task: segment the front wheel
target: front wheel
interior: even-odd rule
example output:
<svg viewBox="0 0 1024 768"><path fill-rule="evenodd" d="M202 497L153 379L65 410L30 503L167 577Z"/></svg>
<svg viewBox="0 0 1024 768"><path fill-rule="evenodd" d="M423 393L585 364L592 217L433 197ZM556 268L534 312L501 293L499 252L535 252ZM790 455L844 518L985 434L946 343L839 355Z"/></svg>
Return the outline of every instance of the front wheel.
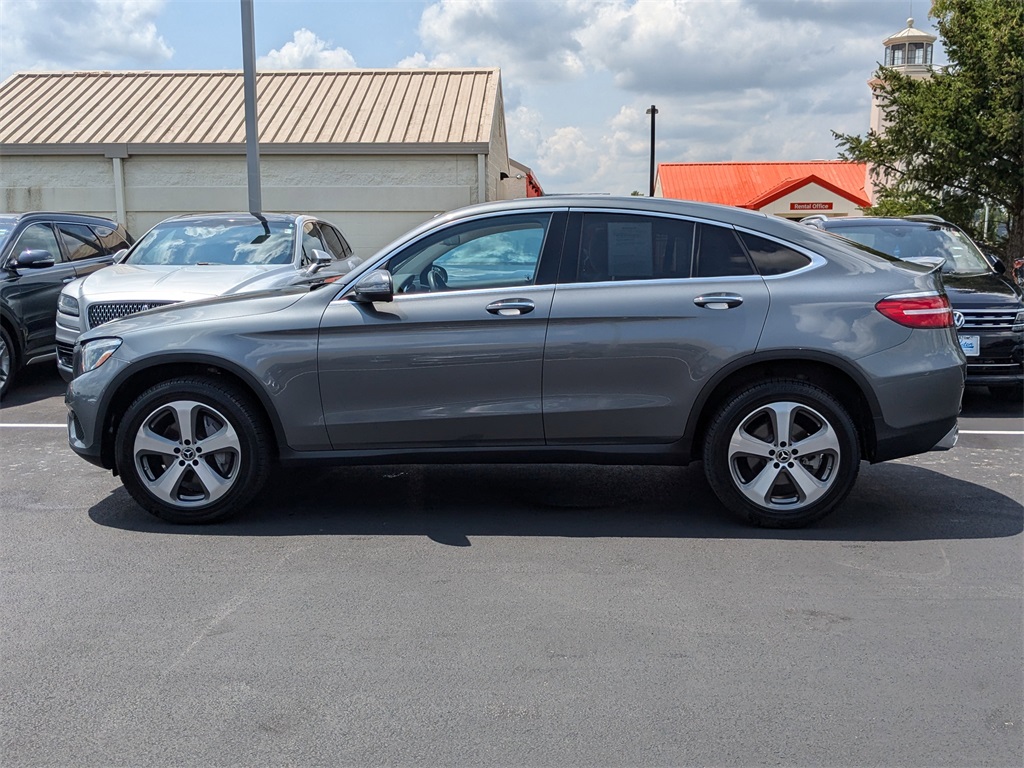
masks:
<svg viewBox="0 0 1024 768"><path fill-rule="evenodd" d="M14 379L18 364L17 350L12 339L5 328L0 327L0 399L6 396Z"/></svg>
<svg viewBox="0 0 1024 768"><path fill-rule="evenodd" d="M269 462L269 435L261 415L246 396L229 384L204 378L178 378L155 385L139 396L128 408L118 430L115 447L118 469L125 487L133 498L150 513L174 523L208 523L226 518L244 506L256 495L266 476Z"/></svg>
<svg viewBox="0 0 1024 768"><path fill-rule="evenodd" d="M801 527L819 520L835 508L851 490L859 470L860 452L856 429L843 405L819 387L800 381L779 380L766 382L734 395L721 407L711 422L704 449L704 467L708 482L724 505L756 525L777 528Z"/></svg>

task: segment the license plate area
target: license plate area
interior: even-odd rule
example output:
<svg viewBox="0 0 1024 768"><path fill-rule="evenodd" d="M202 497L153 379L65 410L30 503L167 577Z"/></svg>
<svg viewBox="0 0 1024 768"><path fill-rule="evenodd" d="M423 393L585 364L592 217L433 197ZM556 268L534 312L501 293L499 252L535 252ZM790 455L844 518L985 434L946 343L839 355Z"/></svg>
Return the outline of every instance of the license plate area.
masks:
<svg viewBox="0 0 1024 768"><path fill-rule="evenodd" d="M966 357L976 357L980 355L980 336L976 335L958 335L959 342L963 352Z"/></svg>

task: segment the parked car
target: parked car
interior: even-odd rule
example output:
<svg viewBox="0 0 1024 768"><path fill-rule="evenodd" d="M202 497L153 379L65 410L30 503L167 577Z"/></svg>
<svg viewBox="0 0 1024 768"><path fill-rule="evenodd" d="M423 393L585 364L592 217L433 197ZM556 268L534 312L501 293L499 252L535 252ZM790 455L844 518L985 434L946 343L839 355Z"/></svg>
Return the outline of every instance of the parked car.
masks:
<svg viewBox="0 0 1024 768"><path fill-rule="evenodd" d="M993 395L1002 399L1021 400L1024 395L1024 290L1006 275L1006 268L999 259L986 256L962 229L935 216L896 218L877 217L829 218L815 216L802 220L808 224L902 259L913 260L938 259L942 264L942 277L954 311L954 319L960 343L967 358L967 384L986 386Z"/></svg>
<svg viewBox="0 0 1024 768"><path fill-rule="evenodd" d="M331 224L309 215L287 214L214 213L172 217L154 226L112 267L66 286L60 296L56 321L57 366L65 380L71 379L74 344L81 333L106 322L154 307L191 300L263 290L291 284L334 280L360 262L340 230Z"/></svg>
<svg viewBox="0 0 1024 768"><path fill-rule="evenodd" d="M61 289L70 281L111 264L115 253L129 245L133 240L124 227L107 218L60 212L31 212L19 214L0 214L0 398L6 395L17 374L25 365L53 359L55 334L54 317Z"/></svg>
<svg viewBox="0 0 1024 768"><path fill-rule="evenodd" d="M964 358L952 327L952 313L936 268L903 262L782 219L720 206L636 197L556 196L478 205L441 215L413 230L334 284L291 288L159 308L97 327L80 338L67 397L70 448L87 460L116 473L139 505L163 519L184 523L217 521L247 506L273 463L560 462L684 464L703 459L707 479L723 504L758 525L788 527L807 525L831 511L851 490L862 459L877 462L953 445L963 388Z"/></svg>

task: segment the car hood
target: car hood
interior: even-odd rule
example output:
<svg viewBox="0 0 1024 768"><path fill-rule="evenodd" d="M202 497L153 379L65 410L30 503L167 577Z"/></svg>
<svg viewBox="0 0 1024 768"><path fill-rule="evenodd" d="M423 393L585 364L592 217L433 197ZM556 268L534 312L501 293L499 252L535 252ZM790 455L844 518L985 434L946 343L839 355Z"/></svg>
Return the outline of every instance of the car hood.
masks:
<svg viewBox="0 0 1024 768"><path fill-rule="evenodd" d="M152 301L188 301L268 287L268 282L280 284L298 275L291 265L199 265L185 266L116 264L97 271L84 279L81 289L90 301L124 298Z"/></svg>
<svg viewBox="0 0 1024 768"><path fill-rule="evenodd" d="M1007 306L1024 307L1021 288L996 273L983 273L973 275L943 274L942 278L948 296L954 307L1002 307Z"/></svg>
<svg viewBox="0 0 1024 768"><path fill-rule="evenodd" d="M213 321L277 312L290 306L310 292L310 286L297 286L273 290L241 294L236 296L219 296L206 299L166 305L105 323L83 334L80 338L83 342L91 339L121 335L153 328L192 323L209 323Z"/></svg>

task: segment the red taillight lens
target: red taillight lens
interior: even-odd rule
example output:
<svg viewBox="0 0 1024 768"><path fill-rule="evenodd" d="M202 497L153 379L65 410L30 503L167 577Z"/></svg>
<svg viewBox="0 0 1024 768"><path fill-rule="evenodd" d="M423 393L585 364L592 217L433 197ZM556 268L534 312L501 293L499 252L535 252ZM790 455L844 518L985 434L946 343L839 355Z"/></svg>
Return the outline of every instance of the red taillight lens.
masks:
<svg viewBox="0 0 1024 768"><path fill-rule="evenodd" d="M943 294L914 295L892 296L883 299L876 304L876 309L890 319L904 326L914 328L944 328L953 326L952 310L947 296Z"/></svg>

